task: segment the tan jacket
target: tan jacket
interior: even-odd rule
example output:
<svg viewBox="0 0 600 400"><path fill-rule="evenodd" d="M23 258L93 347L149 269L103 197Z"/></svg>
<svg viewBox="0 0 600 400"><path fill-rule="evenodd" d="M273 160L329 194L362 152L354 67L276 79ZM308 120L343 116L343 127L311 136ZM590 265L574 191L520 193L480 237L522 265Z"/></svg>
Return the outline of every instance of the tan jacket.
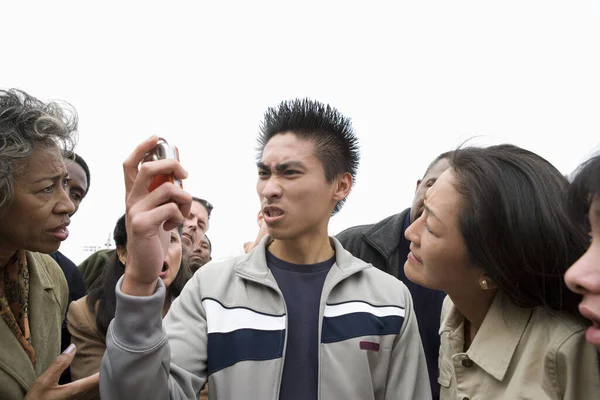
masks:
<svg viewBox="0 0 600 400"><path fill-rule="evenodd" d="M73 380L77 380L91 375L99 371L101 361L105 348L105 340L103 336L97 329L95 313L91 312L86 303L87 295L70 304L67 316L67 324L71 337L72 343L76 345L76 354L71 365L71 375ZM90 392L86 399L99 399L99 389L97 388Z"/></svg>
<svg viewBox="0 0 600 400"><path fill-rule="evenodd" d="M106 347L105 338L97 329L96 320L96 314L90 311L87 302L87 296L85 296L71 303L67 316L68 329L71 334L72 342L77 346L77 352L71 366L71 374L73 380L80 379L91 375L99 371L103 355ZM91 400L100 398L99 389L97 388L84 398ZM200 400L208 399L207 388L205 387L200 396Z"/></svg>
<svg viewBox="0 0 600 400"><path fill-rule="evenodd" d="M36 353L35 368L14 335L3 319L0 318L0 399L14 400L23 399L37 377L43 373L60 353L61 326L68 302L68 289L66 280L62 271L52 258L47 255L27 252L27 261L30 275L29 316L32 343Z"/></svg>
<svg viewBox="0 0 600 400"><path fill-rule="evenodd" d="M441 386L441 400L456 399L487 399L528 399L537 400L552 399L577 400L600 399L600 374L598 370L596 349L585 341L585 327L572 317L540 308L530 309L518 307L499 291L468 351L463 353L464 337L464 318L447 296L442 312L439 382Z"/></svg>

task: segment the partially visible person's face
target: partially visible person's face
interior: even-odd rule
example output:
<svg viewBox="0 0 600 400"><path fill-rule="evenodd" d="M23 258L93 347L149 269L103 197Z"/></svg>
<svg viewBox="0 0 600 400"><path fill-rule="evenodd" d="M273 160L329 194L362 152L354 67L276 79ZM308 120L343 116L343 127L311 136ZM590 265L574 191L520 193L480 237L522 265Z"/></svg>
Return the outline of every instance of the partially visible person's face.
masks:
<svg viewBox="0 0 600 400"><path fill-rule="evenodd" d="M211 246L206 236L201 240L201 242L200 246L198 250L200 253L202 257L202 262L203 260L204 264L208 263L211 259Z"/></svg>
<svg viewBox="0 0 600 400"><path fill-rule="evenodd" d="M202 238L208 229L208 223L209 219L207 210L203 205L196 201L193 201L192 204L190 214L184 221L182 239L183 244L188 249L194 249L198 247Z"/></svg>
<svg viewBox="0 0 600 400"><path fill-rule="evenodd" d="M459 221L458 217L462 206L462 198L453 186L454 178L451 170L444 171L427 193L422 214L406 231L406 238L412 242L410 247L411 251L405 264L404 271L410 280L422 286L433 289L441 290L451 295L464 295L470 292L480 290L479 279L483 273L481 269L470 265L466 246L459 228Z"/></svg>
<svg viewBox="0 0 600 400"><path fill-rule="evenodd" d="M211 260L211 247L205 235L201 241L199 246L191 252L186 254L188 264L193 273Z"/></svg>
<svg viewBox="0 0 600 400"><path fill-rule="evenodd" d="M592 325L586 332L586 340L600 350L600 197L596 196L592 200L588 215L591 227L591 242L590 246L583 256L573 264L565 274L565 279L566 283L571 290L582 295L583 299L579 306L580 313L586 318L591 321Z"/></svg>
<svg viewBox="0 0 600 400"><path fill-rule="evenodd" d="M437 161L427 172L423 179L418 181L410 212L410 222L411 224L419 218L423 212L423 202L427 191L436 181L443 172L449 168L449 163L448 159L444 158Z"/></svg>
<svg viewBox="0 0 600 400"><path fill-rule="evenodd" d="M274 135L265 145L258 168L257 192L261 202L263 218L268 228L268 232L273 238L281 240L296 239L304 235L311 235L326 231L331 213L336 203L347 195L351 186L351 175L341 179L350 180L346 184L345 189L340 189L339 178L331 183L327 182L323 165L321 161L314 155L315 148L313 142L299 139L292 133Z"/></svg>
<svg viewBox="0 0 600 400"><path fill-rule="evenodd" d="M61 242L67 239L68 235L69 216L76 209L66 193L67 172L61 152L56 146L37 149L26 161L22 174L15 176L13 201L0 218L0 239L1 247L0 256L4 257L5 253L23 249L43 253L52 253L58 249Z"/></svg>
<svg viewBox="0 0 600 400"><path fill-rule="evenodd" d="M67 184L67 189L70 200L74 203L75 209L70 215L71 216L76 213L82 200L83 200L87 193L88 186L87 177L83 168L76 162L72 160L67 160L66 168L67 168L69 178Z"/></svg>
<svg viewBox="0 0 600 400"><path fill-rule="evenodd" d="M182 256L182 242L177 228L170 231L170 240L169 247L164 259L163 268L159 276L167 288L169 287L176 277L180 268Z"/></svg>

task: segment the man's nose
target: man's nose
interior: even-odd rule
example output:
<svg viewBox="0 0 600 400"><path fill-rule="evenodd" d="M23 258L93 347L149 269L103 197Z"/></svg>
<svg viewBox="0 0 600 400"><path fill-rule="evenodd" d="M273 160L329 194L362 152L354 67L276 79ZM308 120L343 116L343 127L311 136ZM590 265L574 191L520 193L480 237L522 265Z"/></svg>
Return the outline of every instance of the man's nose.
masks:
<svg viewBox="0 0 600 400"><path fill-rule="evenodd" d="M281 196L282 192L281 186L277 183L275 179L271 178L266 182L262 191L262 195L266 198L277 198Z"/></svg>

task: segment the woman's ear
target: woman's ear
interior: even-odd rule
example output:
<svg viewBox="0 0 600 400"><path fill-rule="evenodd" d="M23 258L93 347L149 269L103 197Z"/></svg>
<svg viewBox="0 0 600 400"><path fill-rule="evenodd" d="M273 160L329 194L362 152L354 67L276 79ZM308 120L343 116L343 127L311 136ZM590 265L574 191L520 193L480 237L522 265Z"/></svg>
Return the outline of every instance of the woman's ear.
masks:
<svg viewBox="0 0 600 400"><path fill-rule="evenodd" d="M487 273L483 273L479 278L479 284L482 290L498 289L498 285L495 282Z"/></svg>

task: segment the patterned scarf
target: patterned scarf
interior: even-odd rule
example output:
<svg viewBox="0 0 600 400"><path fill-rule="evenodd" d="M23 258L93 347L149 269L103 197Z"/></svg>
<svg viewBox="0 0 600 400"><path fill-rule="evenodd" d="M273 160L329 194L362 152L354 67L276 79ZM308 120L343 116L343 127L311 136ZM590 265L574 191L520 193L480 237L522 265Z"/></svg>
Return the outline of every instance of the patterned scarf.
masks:
<svg viewBox="0 0 600 400"><path fill-rule="evenodd" d="M29 273L27 265L25 250L19 250L0 271L0 314L6 323L22 346L32 363L35 364L35 351L31 343L31 337L28 318L29 316L28 304L29 290Z"/></svg>

